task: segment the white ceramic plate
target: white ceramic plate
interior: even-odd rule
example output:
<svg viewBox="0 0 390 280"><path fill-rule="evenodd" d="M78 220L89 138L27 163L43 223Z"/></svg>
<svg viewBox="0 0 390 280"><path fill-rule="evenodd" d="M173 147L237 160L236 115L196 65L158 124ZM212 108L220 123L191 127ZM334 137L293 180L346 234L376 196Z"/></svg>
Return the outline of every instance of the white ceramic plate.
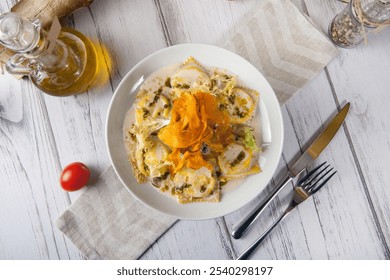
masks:
<svg viewBox="0 0 390 280"><path fill-rule="evenodd" d="M165 48L147 57L137 64L124 78L119 85L111 101L108 112L106 127L106 138L109 155L114 169L122 182L131 193L139 200L148 206L163 213L183 219L192 220L208 219L223 216L240 208L252 200L264 189L271 179L276 169L282 152L283 136L283 122L279 103L270 85L259 71L245 59L227 50L214 46L198 44L184 44ZM217 203L197 203L182 205L177 202L175 198L162 193L149 184L139 184L134 178L123 141L123 126L126 113L133 103L135 98L135 94L130 94L131 90L140 79L145 78L162 67L182 62L189 56L193 56L204 65L221 69L225 69L237 75L245 85L260 92L259 110L262 118L264 139L270 140L272 135L271 145L266 148L259 160L262 172L258 174L249 176L241 181L239 185L229 187L230 181L223 190L221 201Z"/></svg>

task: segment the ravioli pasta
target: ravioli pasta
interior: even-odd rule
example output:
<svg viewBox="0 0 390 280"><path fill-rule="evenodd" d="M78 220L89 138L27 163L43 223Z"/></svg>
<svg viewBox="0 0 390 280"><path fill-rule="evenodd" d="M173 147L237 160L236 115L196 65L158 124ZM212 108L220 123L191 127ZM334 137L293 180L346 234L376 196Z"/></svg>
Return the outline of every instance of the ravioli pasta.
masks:
<svg viewBox="0 0 390 280"><path fill-rule="evenodd" d="M202 202L220 202L222 188L228 181L244 177L261 171L257 161L260 150L257 145L251 122L255 114L259 97L258 92L240 85L237 77L225 71L203 67L194 57L190 57L180 65L172 66L148 78L137 94L135 106L135 120L128 131L125 140L129 153L129 160L132 166L134 175L139 183L148 181L155 187L176 197L179 203Z"/></svg>

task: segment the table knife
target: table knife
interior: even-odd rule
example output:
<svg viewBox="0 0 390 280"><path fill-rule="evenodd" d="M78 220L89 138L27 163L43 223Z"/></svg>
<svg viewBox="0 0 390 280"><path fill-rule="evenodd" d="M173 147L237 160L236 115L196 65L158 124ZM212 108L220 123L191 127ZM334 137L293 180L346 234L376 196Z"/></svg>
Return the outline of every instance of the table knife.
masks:
<svg viewBox="0 0 390 280"><path fill-rule="evenodd" d="M242 220L234 229L231 234L233 238L237 239L241 238L248 229L257 219L272 200L291 180L303 172L319 155L331 141L341 126L350 108L350 103L348 102L334 118L330 122L325 129L313 142L308 148L300 157L300 158L288 167L288 171L281 181L265 199Z"/></svg>

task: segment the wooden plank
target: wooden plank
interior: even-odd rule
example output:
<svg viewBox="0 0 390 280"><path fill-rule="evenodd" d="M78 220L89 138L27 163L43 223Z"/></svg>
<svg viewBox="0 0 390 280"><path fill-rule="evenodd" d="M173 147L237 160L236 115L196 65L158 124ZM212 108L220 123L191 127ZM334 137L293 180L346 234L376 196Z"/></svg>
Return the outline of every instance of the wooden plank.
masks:
<svg viewBox="0 0 390 280"><path fill-rule="evenodd" d="M287 163L296 157L295 153L299 152L299 146L295 138L295 134L294 129L290 121L286 107L283 107L282 110L284 122L284 129L285 137L283 153L274 177L273 179L264 191L249 204L237 211L224 217L227 225L228 231L231 232L234 228L256 205L262 201L275 185L281 180L287 169ZM283 208L286 206L289 201L289 197L292 193L292 184L289 184L280 194L276 200L272 202L264 212L261 219L239 240L231 239L234 247L234 253L236 257L252 243L271 223L276 217L277 213L281 213ZM281 248L277 246L278 245L266 243L275 238L272 234L267 242L267 239L259 251L264 254L260 256L256 253L253 257L253 259L259 258L276 259L285 259L295 252L285 252L285 250L290 248ZM307 253L301 252L302 256L309 257ZM280 239L275 242L283 243L283 239ZM286 254L282 255L284 251ZM279 238L284 238L283 236Z"/></svg>
<svg viewBox="0 0 390 280"><path fill-rule="evenodd" d="M158 240L140 259L162 259L166 260L185 259L232 259L233 257L232 250L229 238L227 238L226 227L222 218L218 219L195 222L193 221L179 221Z"/></svg>
<svg viewBox="0 0 390 280"><path fill-rule="evenodd" d="M353 152L349 149L348 140L345 128L349 126L349 119L347 119L346 125L338 134L328 148L320 158L327 161L334 166L338 173L337 177L331 182L330 186L321 191L313 200L315 206L312 211L317 211L326 248L328 258L333 259L345 258L350 259L362 258L373 259L385 257L381 241L376 231L376 226L371 218L371 214L368 208L361 206L368 204L360 183L358 176L358 168L353 163ZM314 87L308 88L296 99L292 100L290 108L291 115L295 116L292 121L295 127L298 138L309 139L313 134L310 130L315 131L315 127L319 127L328 120L328 116L336 111L334 99L331 93L331 88L323 86L318 81ZM309 108L312 103L312 109L308 114L301 108ZM312 237L309 226L306 237Z"/></svg>
<svg viewBox="0 0 390 280"><path fill-rule="evenodd" d="M59 164L55 146L48 121L42 95L27 81L21 81L14 90L23 94L23 119L17 123L13 123L1 118L0 157L2 158L0 170L2 199L0 215L1 225L8 225L0 227L1 256L6 258L53 259L62 258L66 259L79 257L77 252L71 250L63 235L54 226L55 219L69 203L69 197L58 185ZM11 104L3 104L3 106L13 105Z"/></svg>
<svg viewBox="0 0 390 280"><path fill-rule="evenodd" d="M169 44L192 42L216 44L232 34L257 1L183 0L155 1L97 1L89 8L77 12L67 21L110 51L112 58L104 51L105 68L111 70L108 82L103 87L75 97L59 98L43 95L28 82L11 81L5 77L0 77L0 89L21 94L2 95L0 102L1 108L18 108L14 111L0 109L0 170L2 201L0 205L0 223L8 225L0 228L0 258L65 259L77 259L82 257L53 225L56 218L81 192L68 196L59 189L57 175L65 164L77 160L87 162L96 176L109 165L103 135L107 107L113 92L121 79L133 65L148 54ZM386 171L389 155L389 114L385 104L390 104L389 95L385 92L390 83L386 75L390 70L388 48L390 35L387 30L379 36L371 38L373 44L344 52L322 73L283 108L286 142L277 175L282 174L287 162L296 157L343 100L350 99L353 105L346 124L318 161L326 159L338 169L338 176L314 198L280 224L254 255L253 259L388 259L389 225L388 211L389 191L385 187L390 175ZM276 211L268 211L262 223L253 228L243 240L231 240L227 233L266 193L262 194L244 208L221 219L197 222L179 221L143 255L142 259L228 259L236 257L276 216ZM309 13L318 26L325 31L330 20L342 7L337 1L306 1L294 0L300 9ZM289 201L285 198L291 191L291 185L271 207L278 210ZM12 1L0 3L0 11L8 8ZM368 85L364 81L375 81Z"/></svg>
<svg viewBox="0 0 390 280"><path fill-rule="evenodd" d="M390 191L385 186L390 176L387 170L389 154L388 130L390 126L389 121L389 114L384 104L388 104L389 96L386 90L389 86L390 82L385 72L390 70L390 55L386 50L390 40L390 30L387 29L376 35L372 33L368 35L368 47L363 44L354 49L343 51L338 58L329 65L329 74L337 101L346 100L352 101L351 124L348 128L348 134L349 144L354 156L354 161L358 168L360 178L372 216L382 241L386 257L390 258L389 244L390 240L389 231L390 219L386 213L388 208L388 200L390 196ZM342 8L329 6L325 3L316 3L324 9L334 10L331 19ZM328 18L318 17L319 25L326 26ZM312 13L314 3L307 3L309 13ZM374 93L376 98L368 98L366 93Z"/></svg>
<svg viewBox="0 0 390 280"><path fill-rule="evenodd" d="M89 8L78 11L68 19L68 24L74 27L92 39L96 46L103 73L101 77L100 85L92 89L87 93L65 98L58 98L45 95L45 101L47 105L49 118L60 159L60 163L62 167L73 161L81 161L91 168L92 174L92 181L110 165L108 156L106 152L105 133L105 121L109 103L116 87L124 76L140 59L156 50L165 46L157 20L150 21L153 9L153 1L119 1L108 3L100 0ZM71 202L76 200L83 192L70 193ZM148 47L141 46L147 40L152 43L147 45ZM144 29L149 31L137 33L133 31ZM64 205L59 212L64 211L69 205ZM128 39L131 33L132 39Z"/></svg>
<svg viewBox="0 0 390 280"><path fill-rule="evenodd" d="M361 187L364 191L367 202L366 206L371 212L371 218L375 223L380 238L382 242L386 258L390 258L390 252L389 248L390 240L389 230L390 226L390 219L388 213L388 203L390 196L390 191L387 187L387 183L390 178L388 170L390 153L389 133L390 125L389 120L390 114L387 108L390 100L388 92L390 81L387 74L390 68L390 55L387 50L390 42L390 30L386 29L376 35L372 33L368 35L368 46L362 44L355 49L345 50L329 65L329 75L337 102L348 100L352 101L351 114L347 131L348 142L353 155L353 161L356 165L358 171L357 175L361 182ZM325 28L327 23L342 7L319 1L314 1L307 4L309 13L318 14L317 23ZM330 16L319 16L317 7L329 11Z"/></svg>
<svg viewBox="0 0 390 280"><path fill-rule="evenodd" d="M164 1L158 0L157 2L161 7L163 18L168 29L166 32L171 44L190 43L216 44L218 42L222 42L234 33L239 25L238 22L244 21L248 12L259 2L254 0L246 1L231 1L209 0L192 1L190 0L172 0Z"/></svg>
<svg viewBox="0 0 390 280"><path fill-rule="evenodd" d="M365 195L361 188L361 183L357 176L343 180L340 174L339 181L333 180L331 188L326 188L318 194L318 198L304 204L298 212L284 221L276 232L266 240L261 248L256 253L252 258L301 259L312 258L316 259L371 258L386 258L380 238L376 231L376 224L372 221L370 211L365 208L361 209L361 205L367 204ZM325 73L322 73L319 77L303 90L287 104L286 109L289 116L284 123L291 123L294 129L294 133L286 134L288 141L297 141L301 147L312 138L313 134L336 108ZM338 137L333 141L337 143L327 149L320 159L327 159L334 164L341 174L358 174L358 166L345 165L344 161L353 161L353 153L348 148L348 140L345 134ZM247 238L251 241L240 240L236 242L235 251L241 251L260 234L267 226L258 226L257 230L250 231ZM347 186L352 186L348 190L344 190ZM337 209L337 213L333 213L332 209ZM354 197L353 202L349 197Z"/></svg>
<svg viewBox="0 0 390 280"><path fill-rule="evenodd" d="M2 96L1 101L0 134L0 156L1 200L0 223L4 226L0 227L0 258L9 259L74 259L80 258L79 252L72 250L71 243L66 241L61 233L54 228L54 223L62 208L69 204L69 196L58 187L59 166L55 146L47 119L47 115L42 96L32 85L28 80L16 80L8 75L0 76ZM2 1L0 5L0 12L8 11L15 1Z"/></svg>
<svg viewBox="0 0 390 280"><path fill-rule="evenodd" d="M2 119L15 123L22 121L23 117L23 112L22 93L18 90L19 88L20 81L16 79L9 74L5 73L4 75L0 75L0 92L1 90L0 99L0 119Z"/></svg>
<svg viewBox="0 0 390 280"><path fill-rule="evenodd" d="M6 61L2 61L0 58L0 86L2 94L0 96L0 118L2 118L12 122L18 122L22 120L23 114L23 107L21 95L18 91L13 95L14 87L18 85L20 81L16 80L12 82L8 80L15 79L11 75L5 72L5 65ZM14 3L8 0L0 2L0 14L8 12ZM10 54L13 53L9 51L4 51ZM0 46L0 51L4 48Z"/></svg>
<svg viewBox="0 0 390 280"><path fill-rule="evenodd" d="M105 150L105 141L101 132L104 128L107 105L112 95L112 88L116 87L120 80L133 65L148 54L166 46L167 42L162 35L162 26L157 8L152 1L134 1L130 3L126 1L116 1L115 5L108 8L104 4L91 6L89 12L82 10L75 13L74 18L75 27L91 37L99 39L99 43L111 50L113 63L116 67L111 75L111 86L107 85L102 89L77 96L61 99L46 96L45 100L48 105L48 110L62 165L75 160L80 160L93 167L94 173L98 175L108 164L108 159ZM182 236L184 232L194 232L199 231L199 225L191 223L185 223L181 227L180 223L170 230L171 234L167 234L160 238L159 244L170 243ZM166 246L159 247L157 243L153 248L159 248L146 253L142 258L156 258L160 255L165 256L178 256L185 253L180 248L174 247L170 249ZM217 242L208 248L210 254L214 253L215 258L226 258L226 252L222 251L215 256L215 252L219 252L220 247ZM189 245L186 252L195 251L203 241L202 237L197 237L193 245ZM220 240L217 233L207 227L208 238ZM106 24L108 17L112 23L113 29ZM128 27L133 29L141 32L127 32ZM126 36L123 36L128 33L132 34L132 41ZM74 200L79 194L70 197ZM180 238L184 243L186 238Z"/></svg>
<svg viewBox="0 0 390 280"><path fill-rule="evenodd" d="M172 44L187 42L195 42L215 44L218 41L223 41L223 39L233 34L235 27L234 22L242 20L245 15L256 3L253 1L236 1L232 2L218 1L204 1L201 6L191 1L165 1L160 3L163 16L168 27L166 32L168 38ZM211 10L218 16L203 16ZM207 22L203 25L196 24L200 19ZM225 255L231 255L231 250L229 245ZM223 235L223 240L229 240L228 233ZM204 255L213 258L217 258L204 251ZM221 223L219 220L215 220L214 223ZM174 255L174 253L169 252L168 256ZM159 257L165 254L160 252ZM221 243L229 244L229 241ZM208 249L203 246L203 250ZM192 258L190 255L186 258ZM215 226L210 228L217 228ZM187 230L190 232L194 230ZM180 17L177 16L179 13Z"/></svg>
<svg viewBox="0 0 390 280"><path fill-rule="evenodd" d="M54 136L56 140L62 166L74 161L81 161L91 167L94 179L110 165L104 136L106 116L111 98L116 87L129 70L140 60L149 54L165 46L165 44L154 8L153 1L117 1L109 3L104 1L94 3L89 9L79 10L69 19L69 23L92 39L97 47L99 58L102 63L103 79L105 79L101 85L77 96L64 98L57 98L45 95L45 100L48 105L48 113L53 129ZM70 194L73 202L82 192Z"/></svg>
<svg viewBox="0 0 390 280"><path fill-rule="evenodd" d="M235 30L237 21L245 20L245 16L257 2L253 1L236 1L232 2L222 1L201 1L202 5L193 1L159 1L165 25L167 39L171 44L175 44L187 42L193 42L214 44L220 42L232 35ZM231 246L231 242L227 232L218 230L225 221L217 219L213 221L209 221L210 226L202 228L209 240L213 236L215 231L221 232L220 239L222 241L209 243L212 246L202 246L204 239L199 239L197 234L194 238L192 243L187 242L181 246L157 246L160 242L144 255L148 258L161 258L165 257L170 258L177 256L188 258L198 258L193 254L198 254L204 258L230 258L234 257ZM184 235L182 234L183 228L172 227L174 232L169 232L161 238L164 239L171 235L175 242L182 242ZM198 232L199 222L182 224L189 228L183 230L187 233ZM210 11L214 11L212 16L206 16ZM201 20L206 23L201 25L197 24ZM219 245L214 250L214 243ZM221 248L224 248L225 252L221 252ZM192 254L187 255L187 252L192 252Z"/></svg>
<svg viewBox="0 0 390 280"><path fill-rule="evenodd" d="M338 170L338 176L311 200L302 205L299 209L279 225L252 258L297 259L376 259L385 257L380 239L377 234L375 224L371 218L371 214L368 208L361 206L367 204L366 199L359 180L356 166L345 163L353 162L353 154L348 148L348 140L342 129L317 162L327 161ZM312 139L315 133L336 109L326 77L324 72L311 83L288 103L286 107L285 124L291 123L294 133L287 134L285 143L298 141L300 147L305 147L307 142ZM264 216L263 225L258 224L244 239L234 242L236 252L240 252L250 244L266 227L270 224L269 216ZM287 144L291 147L285 147L284 152L292 153L291 144ZM228 225L233 223L226 217ZM271 215L274 221L276 215ZM235 216L235 220L240 218Z"/></svg>
<svg viewBox="0 0 390 280"><path fill-rule="evenodd" d="M235 22L245 20L245 16L257 2L253 1L236 1L227 3L223 1L215 1L214 6L209 6L203 3L200 5L191 1L172 1L161 5L166 15L166 21L175 29L169 29L169 35L172 43L178 43L190 41L192 42L211 43L221 42L225 38L233 34L236 26ZM207 23L203 25L196 24L203 16L211 8L216 16L207 17L203 20ZM229 216L232 218L226 218L228 229L235 221L239 220L235 213L234 213ZM180 18L173 16L180 13ZM282 164L281 169L286 166ZM233 245L237 241L232 241ZM243 213L242 211L237 211Z"/></svg>
<svg viewBox="0 0 390 280"><path fill-rule="evenodd" d="M208 221L194 222L180 221L176 224L153 245L151 249L142 256L143 259L228 259L233 257L230 240L227 236L225 224L223 219L217 219ZM193 32L189 27L193 27L193 23L189 24L185 21L189 11L198 16L195 20L208 19L211 17L205 17L203 11L214 9L220 1L205 1L201 3L204 5L194 5L193 1L156 1L156 6L159 10L160 20L165 33L167 44L175 44L185 42L189 42L189 38L182 38L180 34L190 34L195 35L200 34L204 38L209 38L200 29ZM226 9L228 3L224 3L222 12L217 9L217 12L221 14L228 11L227 16L220 16L224 18L231 16L230 12ZM207 246L205 246L205 240L207 240Z"/></svg>

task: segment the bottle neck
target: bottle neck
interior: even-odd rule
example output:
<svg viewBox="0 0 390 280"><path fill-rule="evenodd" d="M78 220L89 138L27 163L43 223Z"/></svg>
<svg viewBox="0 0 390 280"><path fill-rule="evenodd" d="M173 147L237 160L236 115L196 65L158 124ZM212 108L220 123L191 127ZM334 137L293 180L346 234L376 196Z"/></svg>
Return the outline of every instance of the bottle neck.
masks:
<svg viewBox="0 0 390 280"><path fill-rule="evenodd" d="M23 54L27 58L28 58L32 67L36 67L37 69L49 72L55 72L61 69L66 66L66 62L69 54L68 47L59 39L56 40L54 48L50 52L48 47L49 43L46 34L41 30L39 40L33 49Z"/></svg>
<svg viewBox="0 0 390 280"><path fill-rule="evenodd" d="M0 44L12 51L21 53L30 51L37 43L39 39L40 35L41 25L39 20L29 21L25 19L14 13L7 13L0 16Z"/></svg>
<svg viewBox="0 0 390 280"><path fill-rule="evenodd" d="M26 73L26 68L31 68L32 73L39 71L55 72L65 67L69 51L65 44L60 40L55 40L53 43L54 47L51 46L49 51L49 44L46 33L41 29L41 25L39 20L30 21L14 13L7 13L0 16L0 44L13 51L18 54L14 59L9 62L8 69L12 72L21 72Z"/></svg>

